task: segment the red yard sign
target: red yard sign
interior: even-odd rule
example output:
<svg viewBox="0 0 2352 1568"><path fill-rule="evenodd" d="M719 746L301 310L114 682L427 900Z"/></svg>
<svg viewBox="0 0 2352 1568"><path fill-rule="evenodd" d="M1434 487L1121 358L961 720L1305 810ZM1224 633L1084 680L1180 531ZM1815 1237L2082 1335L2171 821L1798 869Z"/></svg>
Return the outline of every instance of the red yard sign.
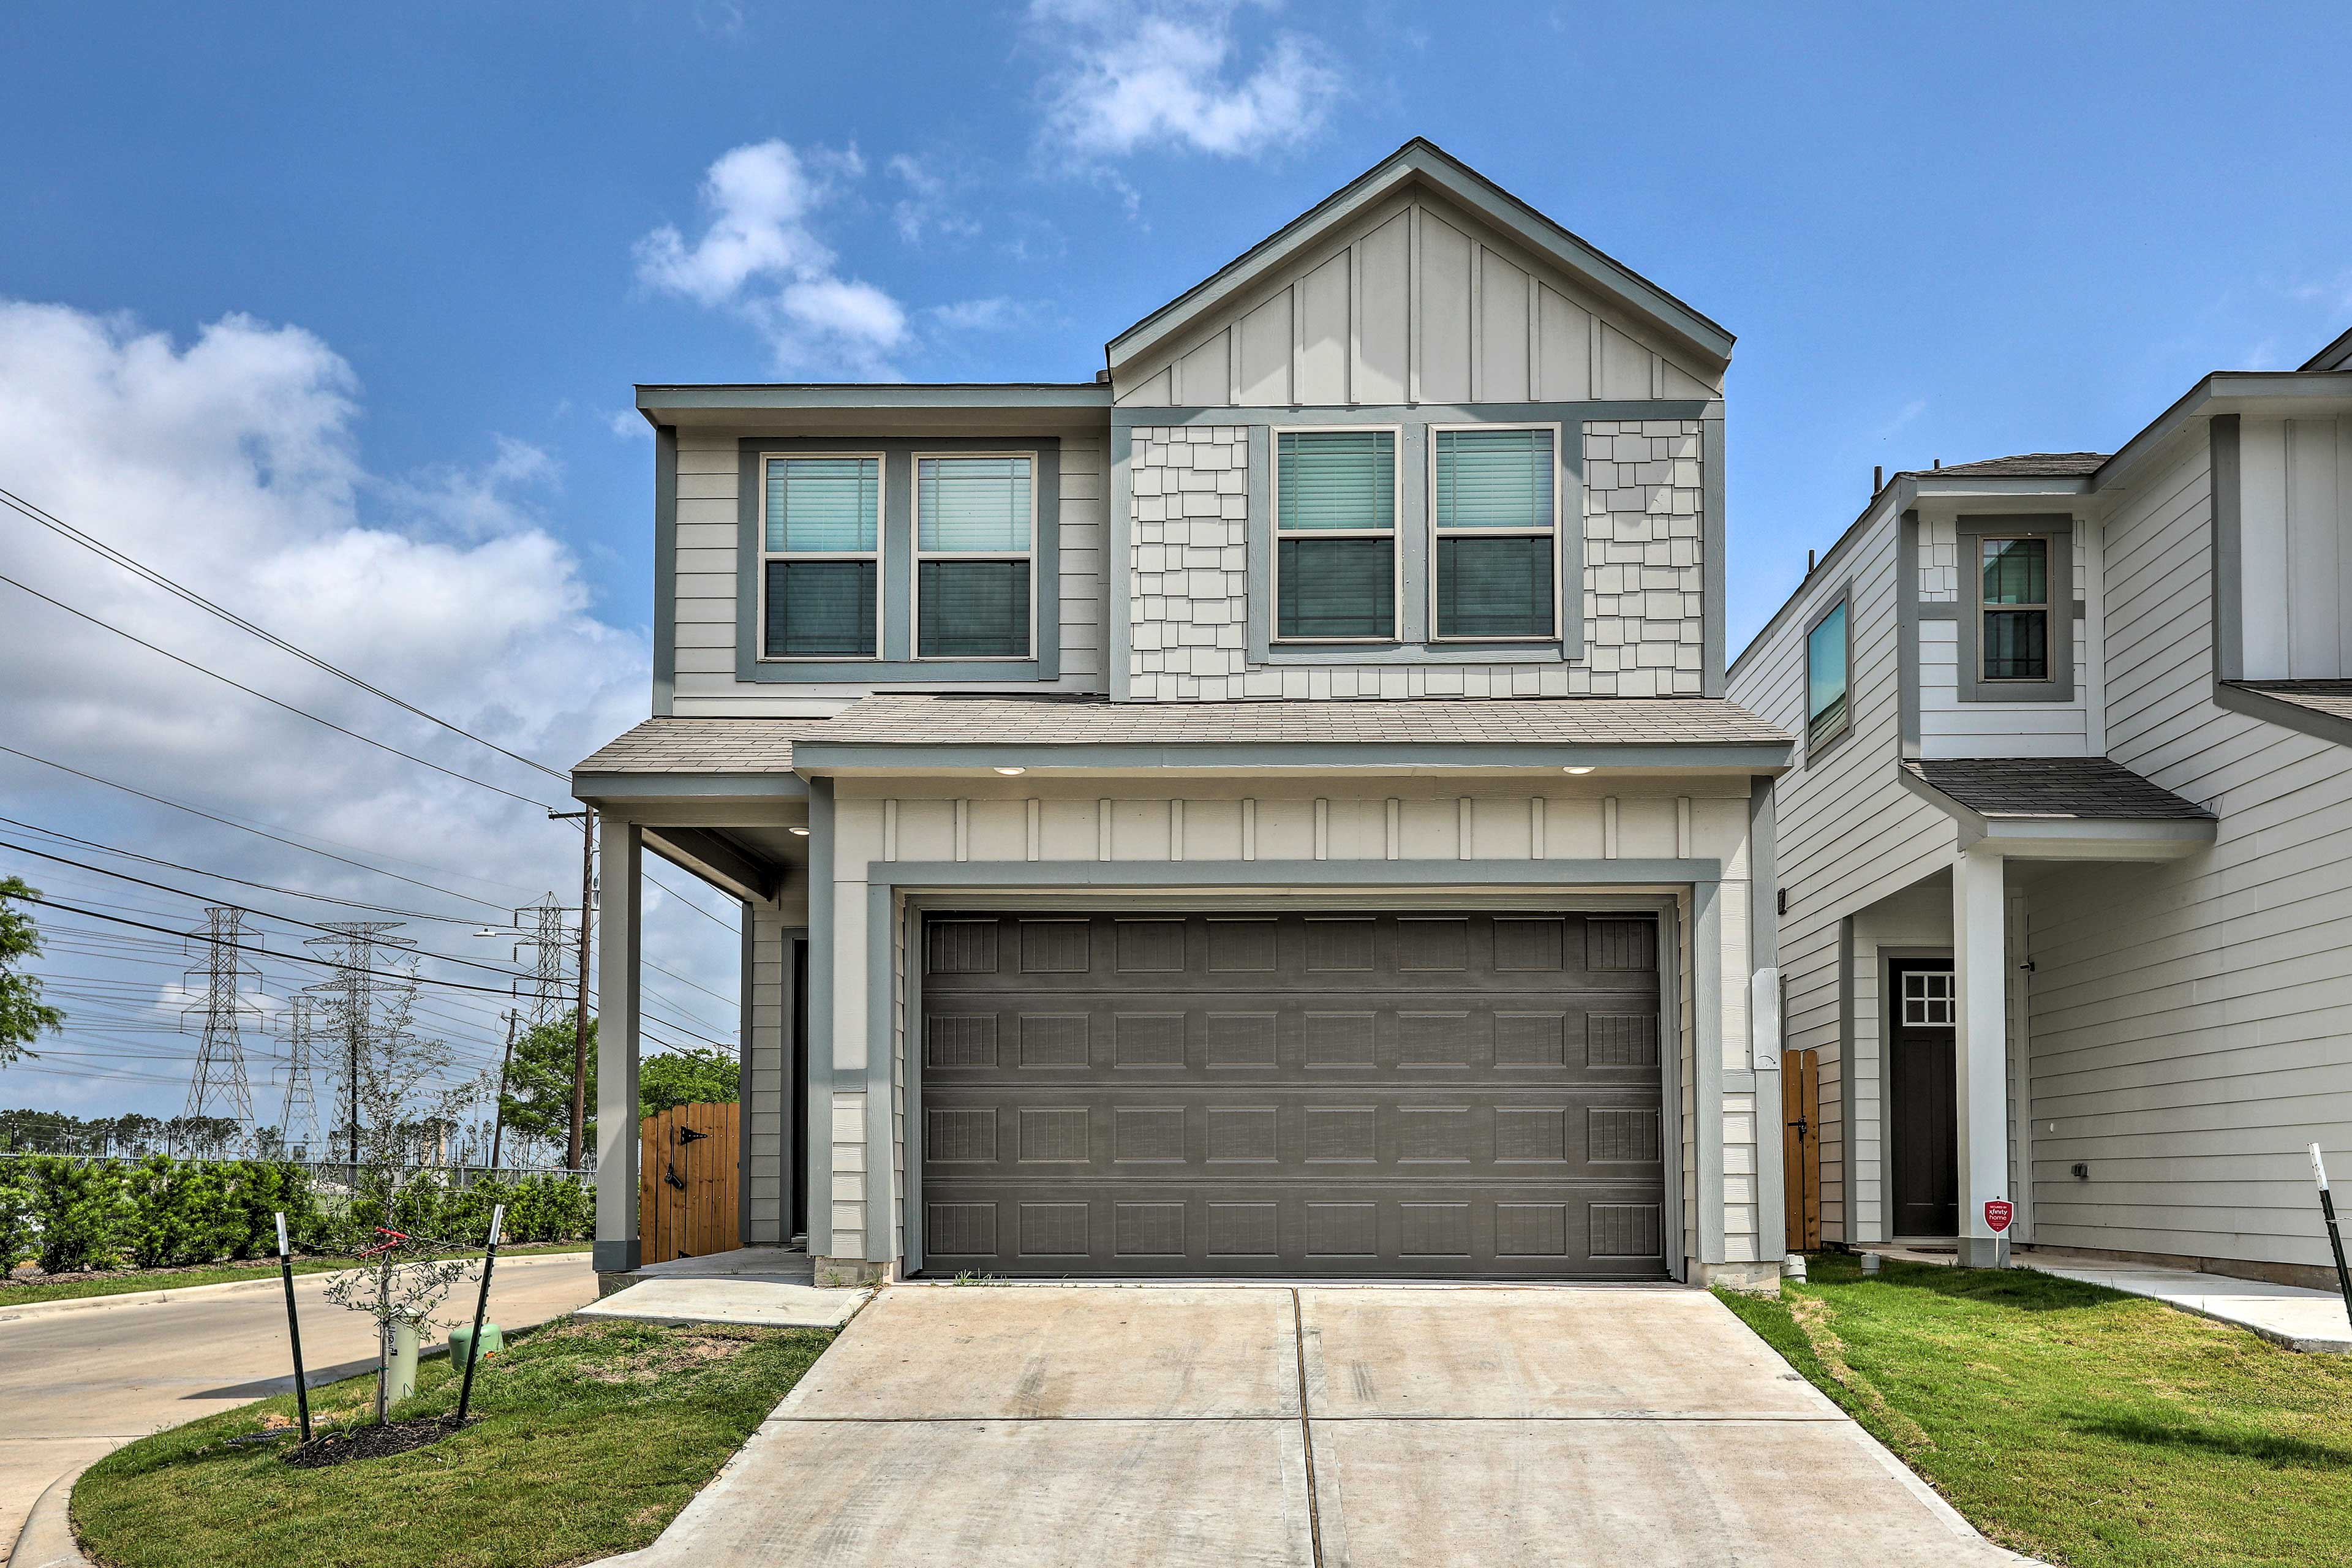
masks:
<svg viewBox="0 0 2352 1568"><path fill-rule="evenodd" d="M1984 1206L1986 1223L1996 1235L2005 1232L2011 1225L2013 1215L2013 1207L2011 1202L2001 1199L1989 1200Z"/></svg>

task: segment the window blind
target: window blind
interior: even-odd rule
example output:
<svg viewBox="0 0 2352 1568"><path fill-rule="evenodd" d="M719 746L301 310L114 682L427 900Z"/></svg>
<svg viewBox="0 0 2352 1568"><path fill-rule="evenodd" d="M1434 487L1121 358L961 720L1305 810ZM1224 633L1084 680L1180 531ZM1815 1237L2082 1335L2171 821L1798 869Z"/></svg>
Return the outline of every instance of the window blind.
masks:
<svg viewBox="0 0 2352 1568"><path fill-rule="evenodd" d="M1388 431L1283 432L1278 442L1278 523L1284 532L1338 530L1392 531L1395 512L1395 459L1393 434Z"/></svg>
<svg viewBox="0 0 2352 1568"><path fill-rule="evenodd" d="M876 651L877 565L874 561L802 560L767 562L766 648L772 657L842 656L871 658Z"/></svg>
<svg viewBox="0 0 2352 1568"><path fill-rule="evenodd" d="M1515 429L1493 431L1441 431L1437 433L1436 472L1436 526L1441 529L1552 529L1554 518L1554 464L1552 431Z"/></svg>
<svg viewBox="0 0 2352 1568"><path fill-rule="evenodd" d="M779 552L870 552L877 548L880 487L879 462L872 458L772 459L767 466L767 550Z"/></svg>
<svg viewBox="0 0 2352 1568"><path fill-rule="evenodd" d="M1032 468L1027 458L920 458L918 478L919 547L925 552L1025 552L1031 547Z"/></svg>

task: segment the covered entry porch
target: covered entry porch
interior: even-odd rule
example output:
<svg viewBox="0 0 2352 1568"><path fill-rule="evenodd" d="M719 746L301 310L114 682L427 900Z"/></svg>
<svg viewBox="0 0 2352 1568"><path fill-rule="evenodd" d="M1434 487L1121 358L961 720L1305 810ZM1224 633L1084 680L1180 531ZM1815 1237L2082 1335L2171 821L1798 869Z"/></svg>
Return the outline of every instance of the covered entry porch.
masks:
<svg viewBox="0 0 2352 1568"><path fill-rule="evenodd" d="M2035 1240L2037 1182L2037 1076L2032 1048L2036 972L2034 912L2044 890L2201 852L2214 838L2212 816L2105 759L1911 760L1901 764L1904 784L1955 818L1957 848L1947 866L1846 917L1840 929L1841 1061L1835 1078L1836 1135L1816 1144L1843 1209L1843 1239L1853 1244L1919 1244L1952 1247L1965 1266L2002 1267L2012 1246Z"/></svg>

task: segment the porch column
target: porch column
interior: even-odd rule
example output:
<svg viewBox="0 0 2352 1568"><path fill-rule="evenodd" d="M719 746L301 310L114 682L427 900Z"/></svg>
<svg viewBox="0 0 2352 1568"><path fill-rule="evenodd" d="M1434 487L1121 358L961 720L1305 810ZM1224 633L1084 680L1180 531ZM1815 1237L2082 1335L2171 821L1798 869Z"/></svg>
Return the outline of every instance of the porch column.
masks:
<svg viewBox="0 0 2352 1568"><path fill-rule="evenodd" d="M1968 1267L2005 1267L2009 1260L2009 1236L1991 1229L1984 1209L1989 1201L2007 1198L2008 1167L2006 1081L2006 917L2003 861L1999 854L1978 848L1962 852L1953 870L1956 1052L1955 1100L1958 1141L1958 1261Z"/></svg>
<svg viewBox="0 0 2352 1568"><path fill-rule="evenodd" d="M638 1222L638 1080L643 832L637 825L608 816L599 817L602 863L597 917L601 952L598 968L599 1010L596 1051L596 1215L593 1268L600 1274L634 1271L641 1258Z"/></svg>

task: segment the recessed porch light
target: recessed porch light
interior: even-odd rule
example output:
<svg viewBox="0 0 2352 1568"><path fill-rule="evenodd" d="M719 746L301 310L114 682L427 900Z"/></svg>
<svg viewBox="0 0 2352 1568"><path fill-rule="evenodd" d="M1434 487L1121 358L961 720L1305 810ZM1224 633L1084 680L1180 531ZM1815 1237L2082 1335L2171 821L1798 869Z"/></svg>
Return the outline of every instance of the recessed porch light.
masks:
<svg viewBox="0 0 2352 1568"><path fill-rule="evenodd" d="M810 835L811 829L804 826L793 826L788 827L788 832L794 836L806 837Z"/></svg>
<svg viewBox="0 0 2352 1568"><path fill-rule="evenodd" d="M1005 776L1017 776L1025 773L1026 769L1023 766L996 766L992 770L999 774Z"/></svg>
<svg viewBox="0 0 2352 1568"><path fill-rule="evenodd" d="M1578 775L1589 774L1595 770L1591 766L1565 766L1562 771L1568 774Z"/></svg>

